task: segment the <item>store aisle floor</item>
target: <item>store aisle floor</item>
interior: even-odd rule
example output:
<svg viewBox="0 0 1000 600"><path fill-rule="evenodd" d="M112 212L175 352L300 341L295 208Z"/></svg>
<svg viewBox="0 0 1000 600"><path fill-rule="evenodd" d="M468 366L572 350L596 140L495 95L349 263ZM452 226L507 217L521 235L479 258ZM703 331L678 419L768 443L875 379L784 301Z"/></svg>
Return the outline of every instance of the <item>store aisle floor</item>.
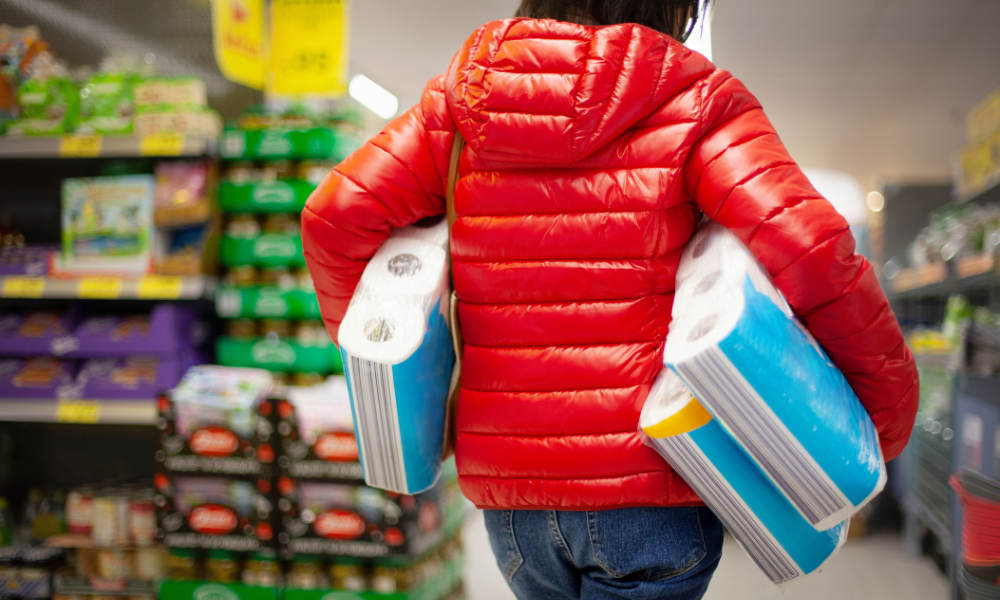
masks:
<svg viewBox="0 0 1000 600"><path fill-rule="evenodd" d="M735 543L727 538L721 564L710 586L706 600L797 600L839 600L861 598L868 600L894 600L898 598L940 600L947 597L947 582L929 560L908 558L905 554L901 538L890 534L882 534L858 540L851 540L822 572L781 589L770 583ZM481 511L471 510L465 526L464 537L467 561L465 575L468 600L510 600L514 599L495 565L488 543Z"/></svg>

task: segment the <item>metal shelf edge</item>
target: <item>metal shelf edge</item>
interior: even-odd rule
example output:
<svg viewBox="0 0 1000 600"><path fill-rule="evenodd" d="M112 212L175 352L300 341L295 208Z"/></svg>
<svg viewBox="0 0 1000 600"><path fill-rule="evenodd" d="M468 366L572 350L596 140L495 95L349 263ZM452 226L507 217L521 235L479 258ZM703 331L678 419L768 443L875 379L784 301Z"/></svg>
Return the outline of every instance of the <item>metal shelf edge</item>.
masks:
<svg viewBox="0 0 1000 600"><path fill-rule="evenodd" d="M154 425L157 415L156 404L154 398L130 400L105 400L75 399L58 400L40 399L0 399L0 422L28 422L51 423L146 425ZM96 403L98 407L97 419L91 423L71 419L59 418L59 408L61 404L74 402Z"/></svg>

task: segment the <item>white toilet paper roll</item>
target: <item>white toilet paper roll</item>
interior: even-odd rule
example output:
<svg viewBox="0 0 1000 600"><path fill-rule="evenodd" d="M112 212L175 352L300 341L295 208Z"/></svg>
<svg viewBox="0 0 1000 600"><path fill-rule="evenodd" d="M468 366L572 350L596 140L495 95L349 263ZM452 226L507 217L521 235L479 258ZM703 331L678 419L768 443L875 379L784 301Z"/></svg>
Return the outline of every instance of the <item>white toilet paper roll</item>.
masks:
<svg viewBox="0 0 1000 600"><path fill-rule="evenodd" d="M394 236L381 247L366 267L360 282L361 295L379 297L394 296L398 299L404 298L424 298L432 301L442 294L447 285L448 257L444 248L411 238L398 238Z"/></svg>
<svg viewBox="0 0 1000 600"><path fill-rule="evenodd" d="M712 249L730 242L729 236L725 235L728 231L722 226L712 221L708 221L698 229L687 243L681 256L676 277L678 284L688 279L694 270L698 269L699 261L714 260L709 257L719 255L718 249L712 253Z"/></svg>
<svg viewBox="0 0 1000 600"><path fill-rule="evenodd" d="M443 217L431 224L418 223L404 228L399 229L393 232L393 237L398 238L413 239L443 248L447 248L449 241L449 230L446 218Z"/></svg>
<svg viewBox="0 0 1000 600"><path fill-rule="evenodd" d="M374 296L364 301L354 302L341 324L338 337L338 342L340 346L358 358L385 364L398 364L412 355L420 345L424 337L428 320L427 314L420 305L395 301L381 301Z"/></svg>
<svg viewBox="0 0 1000 600"><path fill-rule="evenodd" d="M709 227L699 231L685 250L680 261L678 272L684 274L677 279L672 315L675 319L686 313L703 314L717 306L724 305L732 290L741 295L745 282L748 277L756 290L771 299L785 315L792 316L793 312L782 295L774 286L767 273L742 242L722 226L714 224Z"/></svg>

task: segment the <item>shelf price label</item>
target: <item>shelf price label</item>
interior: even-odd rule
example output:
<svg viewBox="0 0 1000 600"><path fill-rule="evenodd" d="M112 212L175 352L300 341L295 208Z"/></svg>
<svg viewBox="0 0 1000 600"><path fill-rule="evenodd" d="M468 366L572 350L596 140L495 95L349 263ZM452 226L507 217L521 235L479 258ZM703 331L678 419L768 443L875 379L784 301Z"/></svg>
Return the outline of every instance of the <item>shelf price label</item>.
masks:
<svg viewBox="0 0 1000 600"><path fill-rule="evenodd" d="M138 293L139 299L176 299L180 297L183 289L183 279L175 276L162 276L155 275L143 277L139 282Z"/></svg>
<svg viewBox="0 0 1000 600"><path fill-rule="evenodd" d="M140 139L140 155L145 156L176 156L182 154L184 148L185 140L184 136L174 133L162 133L153 135L146 136Z"/></svg>
<svg viewBox="0 0 1000 600"><path fill-rule="evenodd" d="M3 297L20 298L39 298L43 296L45 279L41 277L15 276L3 278L2 291Z"/></svg>
<svg viewBox="0 0 1000 600"><path fill-rule="evenodd" d="M89 424L98 423L100 411L100 406L98 402L88 401L60 401L57 406L56 413L56 421L62 423L84 423Z"/></svg>
<svg viewBox="0 0 1000 600"><path fill-rule="evenodd" d="M101 152L102 142L101 136L95 135L64 135L60 141L60 156L67 157L94 157L99 156Z"/></svg>
<svg viewBox="0 0 1000 600"><path fill-rule="evenodd" d="M78 295L80 298L103 299L117 298L120 297L122 288L122 279L115 277L84 277L79 280Z"/></svg>

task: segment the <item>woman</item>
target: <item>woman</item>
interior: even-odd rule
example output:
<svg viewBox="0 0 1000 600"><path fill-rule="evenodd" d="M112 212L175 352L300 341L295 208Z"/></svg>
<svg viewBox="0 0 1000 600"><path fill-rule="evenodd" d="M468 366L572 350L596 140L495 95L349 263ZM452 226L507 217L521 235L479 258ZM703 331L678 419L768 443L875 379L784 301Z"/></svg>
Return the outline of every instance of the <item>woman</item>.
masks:
<svg viewBox="0 0 1000 600"><path fill-rule="evenodd" d="M748 244L797 313L847 377L874 420L887 460L901 453L913 423L917 400L917 370L870 265L857 254L846 222L820 197L787 153L756 100L737 79L681 45L705 5L699 0L524 0L518 18L488 23L475 31L453 59L447 73L430 81L420 102L333 170L312 196L303 214L304 249L326 322L333 339L365 264L394 229L444 212L449 157L456 132L467 142L459 164L451 248L458 313L465 341L455 452L463 493L483 510L498 566L519 598L700 598L720 558L723 528L685 483L636 435L638 412L661 365L678 257L702 214L726 226Z"/></svg>

